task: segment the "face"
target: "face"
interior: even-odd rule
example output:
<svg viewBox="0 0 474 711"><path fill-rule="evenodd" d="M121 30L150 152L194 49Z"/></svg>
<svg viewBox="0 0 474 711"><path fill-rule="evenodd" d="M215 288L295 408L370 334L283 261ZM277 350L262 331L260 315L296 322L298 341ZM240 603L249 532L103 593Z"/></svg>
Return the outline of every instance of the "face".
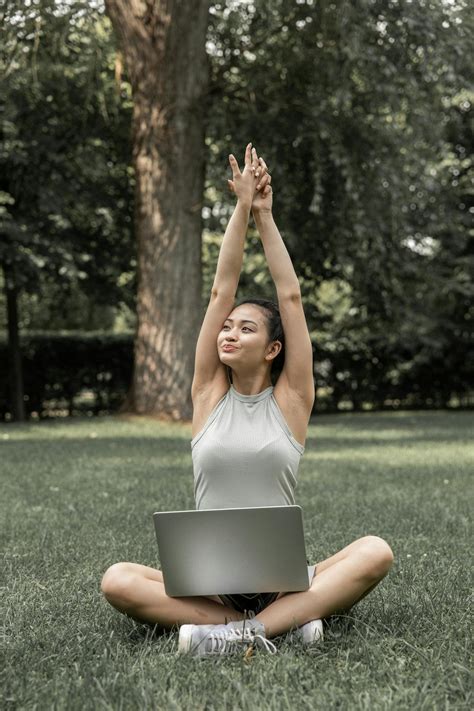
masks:
<svg viewBox="0 0 474 711"><path fill-rule="evenodd" d="M232 366L243 362L247 365L259 366L268 354L275 354L275 350L269 342L269 337L266 318L264 312L257 306L250 304L243 304L232 311L224 322L217 339L218 354L221 361L227 365ZM272 357L267 362L271 365Z"/></svg>

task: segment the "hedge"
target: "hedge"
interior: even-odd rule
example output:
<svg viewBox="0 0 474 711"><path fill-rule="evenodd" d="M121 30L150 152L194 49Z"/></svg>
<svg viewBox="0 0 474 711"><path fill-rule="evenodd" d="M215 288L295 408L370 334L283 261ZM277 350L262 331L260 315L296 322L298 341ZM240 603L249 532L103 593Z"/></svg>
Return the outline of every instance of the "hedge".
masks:
<svg viewBox="0 0 474 711"><path fill-rule="evenodd" d="M93 415L117 412L124 401L131 382L133 365L133 333L112 334L108 333L75 332L71 333L41 333L21 335L26 414L41 418L59 415ZM315 411L337 411L341 409L427 408L440 408L454 405L469 407L474 404L463 367L446 373L446 362L442 354L428 360L417 360L389 350L387 346L375 345L368 351L367 344L356 348L355 344L323 342L313 346L315 367L314 374L317 391ZM1 366L0 371L0 418L10 420L8 368ZM7 343L4 338L0 343L0 364L8 363Z"/></svg>
<svg viewBox="0 0 474 711"><path fill-rule="evenodd" d="M132 377L133 357L133 335L129 333L124 334L80 333L47 333L21 336L25 403L25 409L28 414L35 413L42 418L55 413L68 414L98 414L118 410L125 397ZM5 419L9 410L9 385L7 369L0 368L0 416ZM7 363L7 343L0 340L0 362Z"/></svg>

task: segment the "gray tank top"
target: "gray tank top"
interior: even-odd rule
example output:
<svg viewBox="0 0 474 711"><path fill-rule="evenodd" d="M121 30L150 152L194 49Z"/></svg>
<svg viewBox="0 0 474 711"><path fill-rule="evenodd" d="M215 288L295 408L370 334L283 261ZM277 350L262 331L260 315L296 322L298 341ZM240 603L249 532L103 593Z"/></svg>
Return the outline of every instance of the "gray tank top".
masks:
<svg viewBox="0 0 474 711"><path fill-rule="evenodd" d="M194 490L197 509L290 505L295 504L294 493L297 482L297 471L304 448L293 436L274 398L272 386L255 395L243 395L231 387L212 411L203 428L191 441L194 476Z"/></svg>

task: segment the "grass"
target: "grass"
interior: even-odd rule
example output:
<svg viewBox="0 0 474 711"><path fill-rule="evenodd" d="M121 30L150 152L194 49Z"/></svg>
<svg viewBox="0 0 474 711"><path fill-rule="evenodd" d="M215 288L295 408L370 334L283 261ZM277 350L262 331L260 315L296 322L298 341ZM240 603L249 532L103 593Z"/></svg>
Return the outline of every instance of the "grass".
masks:
<svg viewBox="0 0 474 711"><path fill-rule="evenodd" d="M5 656L2 707L6 709L278 709L471 709L468 600L470 592L469 498L473 491L469 471L473 417L468 412L449 412L320 415L311 425L301 468L296 500L304 509L307 552L312 562L327 556L356 538L373 532L389 541L396 555L395 567L381 585L346 616L332 620L323 643L308 650L281 637L277 656L255 655L248 663L239 657L206 660L176 656L177 632L162 634L115 612L100 595L100 576L110 564L123 559L158 566L151 515L153 511L194 508L189 427L138 419L75 420L0 427L0 458L5 590L3 619Z"/></svg>

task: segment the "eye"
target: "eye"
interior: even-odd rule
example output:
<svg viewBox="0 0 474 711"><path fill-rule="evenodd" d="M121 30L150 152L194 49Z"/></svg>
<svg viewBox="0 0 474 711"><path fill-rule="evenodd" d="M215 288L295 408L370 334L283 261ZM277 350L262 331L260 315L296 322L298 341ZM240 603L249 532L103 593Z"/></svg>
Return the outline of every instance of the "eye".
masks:
<svg viewBox="0 0 474 711"><path fill-rule="evenodd" d="M252 329L251 329L248 327L243 327L242 331L243 330L245 329L251 332L253 332Z"/></svg>
<svg viewBox="0 0 474 711"><path fill-rule="evenodd" d="M225 330L229 328L229 326L225 325L222 327L222 330Z"/></svg>

